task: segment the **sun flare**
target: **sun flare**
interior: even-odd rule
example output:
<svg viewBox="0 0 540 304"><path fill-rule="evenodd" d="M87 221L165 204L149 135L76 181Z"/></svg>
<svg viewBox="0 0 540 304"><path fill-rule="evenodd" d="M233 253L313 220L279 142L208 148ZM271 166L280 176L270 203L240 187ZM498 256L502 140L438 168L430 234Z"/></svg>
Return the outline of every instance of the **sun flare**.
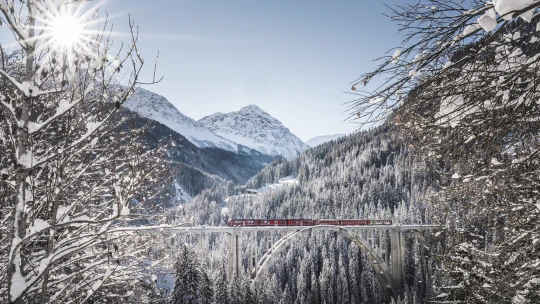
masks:
<svg viewBox="0 0 540 304"><path fill-rule="evenodd" d="M58 47L67 48L73 47L82 42L84 26L74 15L64 12L51 20L49 24L50 30L50 34L53 40L53 44Z"/></svg>
<svg viewBox="0 0 540 304"><path fill-rule="evenodd" d="M54 40L55 44L61 47L68 48L72 47L81 42L82 38L83 26L75 17L69 14L61 14L51 21L50 25L51 35Z"/></svg>

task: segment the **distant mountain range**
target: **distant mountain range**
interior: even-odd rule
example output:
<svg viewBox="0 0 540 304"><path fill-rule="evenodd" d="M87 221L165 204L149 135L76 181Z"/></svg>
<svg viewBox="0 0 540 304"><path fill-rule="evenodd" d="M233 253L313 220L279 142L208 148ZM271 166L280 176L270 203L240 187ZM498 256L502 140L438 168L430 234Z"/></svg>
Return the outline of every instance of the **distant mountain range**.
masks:
<svg viewBox="0 0 540 304"><path fill-rule="evenodd" d="M339 138L345 136L345 134L333 134L335 135L331 135L319 136L315 137L305 142L308 146L313 147L317 146L326 142L328 142Z"/></svg>
<svg viewBox="0 0 540 304"><path fill-rule="evenodd" d="M279 121L255 105L249 105L235 112L225 113L216 113L197 121L184 115L162 96L138 87L135 93L123 104L126 108L144 117L160 123L186 138L198 148L218 148L236 153L254 150L272 157L281 156L290 159L310 147L304 143Z"/></svg>
<svg viewBox="0 0 540 304"><path fill-rule="evenodd" d="M124 104L125 112L135 116L137 126L147 125L147 131L141 139L151 149L163 143L172 141L174 145L168 149L168 158L179 169L175 179L175 183L171 185L172 203L182 202L218 184L224 185L231 181L237 184L243 184L266 166L280 157L291 159L313 146L343 136L342 134L316 137L304 143L279 121L255 105L249 105L233 112L212 114L197 121L183 114L164 97L145 89L137 88L133 95Z"/></svg>
<svg viewBox="0 0 540 304"><path fill-rule="evenodd" d="M135 92L124 104L125 107L143 117L151 119L160 123L168 127L172 130L182 135L199 148L218 148L234 152L238 152L238 145L228 140L217 135L198 122L184 115L169 102L165 97L141 88L137 88Z"/></svg>

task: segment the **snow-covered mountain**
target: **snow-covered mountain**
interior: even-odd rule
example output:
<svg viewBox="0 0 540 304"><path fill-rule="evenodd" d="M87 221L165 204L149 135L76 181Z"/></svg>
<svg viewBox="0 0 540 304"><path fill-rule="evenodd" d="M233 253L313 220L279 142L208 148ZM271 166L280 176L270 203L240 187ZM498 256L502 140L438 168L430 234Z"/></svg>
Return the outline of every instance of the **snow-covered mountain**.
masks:
<svg viewBox="0 0 540 304"><path fill-rule="evenodd" d="M305 143L311 147L314 147L326 142L334 140L339 138L345 136L345 134L333 134L335 135L331 135L319 136L315 137L305 142Z"/></svg>
<svg viewBox="0 0 540 304"><path fill-rule="evenodd" d="M184 115L175 108L167 99L160 95L141 88L137 88L130 98L123 104L126 108L137 113L142 116L156 121L161 123L187 138L187 139L198 147L203 148L211 147L220 148L225 150L237 152L239 148L237 144L217 135L202 124Z"/></svg>
<svg viewBox="0 0 540 304"><path fill-rule="evenodd" d="M242 108L238 111L227 113L216 113L205 117L197 121L218 135L229 140L256 150L264 154L275 156L280 155L287 158L291 158L297 155L309 147L293 134L279 121L255 105L250 105Z"/></svg>

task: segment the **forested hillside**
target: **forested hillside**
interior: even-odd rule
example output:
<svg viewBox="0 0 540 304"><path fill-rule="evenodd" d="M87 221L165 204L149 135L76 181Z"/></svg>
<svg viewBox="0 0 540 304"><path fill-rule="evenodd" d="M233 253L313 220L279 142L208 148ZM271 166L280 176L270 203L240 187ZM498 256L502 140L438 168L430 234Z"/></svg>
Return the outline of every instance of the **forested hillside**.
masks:
<svg viewBox="0 0 540 304"><path fill-rule="evenodd" d="M429 206L425 199L425 193L433 189L437 175L428 170L408 153L406 146L388 127L381 127L370 131L358 133L310 149L291 161L278 160L265 168L247 183L245 187L236 189L216 188L204 191L183 206L187 216L194 215L196 225L224 225L229 218L391 218L402 224L430 222ZM354 303L380 303L384 298L381 287L368 261L354 244L336 234L322 232L303 237L282 254L281 258L271 269L264 289L256 292L258 303ZM428 271L419 265L418 248L413 239L406 239L407 280L412 287L407 296L418 299L431 295ZM219 274L226 263L228 237L216 235L207 239L206 265L209 274ZM255 195L230 195L241 193L244 188L260 188L266 184L277 183L281 178L289 176L298 177L298 183L293 183ZM259 257L266 248L266 238L259 234L257 241ZM247 235L243 235L243 266L247 270ZM274 241L280 236L273 234Z"/></svg>
<svg viewBox="0 0 540 304"><path fill-rule="evenodd" d="M198 148L183 136L157 121L145 118L126 110L124 115L133 116L126 123L126 128L145 128L145 132L141 134L138 140L150 150L157 148L165 143L171 143L167 150L168 160L176 170L175 182L191 196L195 196L205 189L209 188L218 183L225 184L229 181L242 184L268 164L272 162L275 158L244 147L237 153L217 148Z"/></svg>

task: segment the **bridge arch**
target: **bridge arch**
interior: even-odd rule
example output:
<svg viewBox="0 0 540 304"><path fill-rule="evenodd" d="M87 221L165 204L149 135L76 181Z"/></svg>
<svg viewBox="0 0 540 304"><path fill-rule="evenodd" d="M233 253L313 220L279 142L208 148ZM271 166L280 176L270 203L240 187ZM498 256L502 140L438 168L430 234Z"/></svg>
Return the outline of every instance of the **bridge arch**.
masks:
<svg viewBox="0 0 540 304"><path fill-rule="evenodd" d="M324 225L312 226L300 230L296 230L291 232L279 240L272 246L270 250L267 250L263 256L259 261L256 268L250 274L252 279L251 288L254 289L259 282L266 274L269 268L274 262L278 258L278 254L286 248L295 240L299 237L313 231L332 231L340 234L350 240L358 246L362 253L366 255L375 271L388 299L397 297L401 292L401 287L396 282L393 275L385 261L367 241L352 230L338 226Z"/></svg>

